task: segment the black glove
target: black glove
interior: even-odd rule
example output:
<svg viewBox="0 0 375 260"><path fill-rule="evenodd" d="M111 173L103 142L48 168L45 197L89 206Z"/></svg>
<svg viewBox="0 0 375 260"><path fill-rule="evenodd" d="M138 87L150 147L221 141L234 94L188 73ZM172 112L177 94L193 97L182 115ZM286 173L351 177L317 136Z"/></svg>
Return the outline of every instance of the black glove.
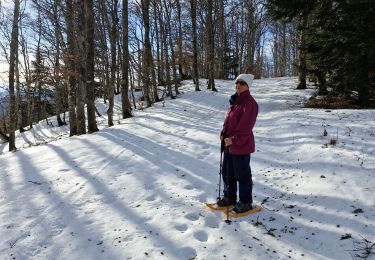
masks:
<svg viewBox="0 0 375 260"><path fill-rule="evenodd" d="M237 97L237 93L236 93L232 95L229 100L230 105L235 105L235 104Z"/></svg>

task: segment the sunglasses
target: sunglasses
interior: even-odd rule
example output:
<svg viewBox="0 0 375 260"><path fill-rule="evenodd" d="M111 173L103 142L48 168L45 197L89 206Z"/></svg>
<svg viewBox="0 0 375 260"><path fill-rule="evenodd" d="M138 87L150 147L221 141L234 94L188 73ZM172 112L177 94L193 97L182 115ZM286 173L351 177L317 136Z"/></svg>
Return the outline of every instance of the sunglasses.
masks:
<svg viewBox="0 0 375 260"><path fill-rule="evenodd" d="M246 85L247 84L243 81L238 81L234 84Z"/></svg>

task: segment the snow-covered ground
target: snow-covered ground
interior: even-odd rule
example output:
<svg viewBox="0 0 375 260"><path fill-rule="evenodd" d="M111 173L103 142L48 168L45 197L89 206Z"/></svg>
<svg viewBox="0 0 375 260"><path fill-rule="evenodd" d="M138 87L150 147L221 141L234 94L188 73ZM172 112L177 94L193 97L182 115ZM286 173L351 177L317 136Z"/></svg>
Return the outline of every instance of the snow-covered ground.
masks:
<svg viewBox="0 0 375 260"><path fill-rule="evenodd" d="M255 80L251 92L261 106L255 130L257 152L252 155L251 163L254 183L253 193L255 202L265 208L259 213L234 220L229 226L221 213L208 210L202 203L215 200L218 191L220 150L219 134L230 94L234 93L232 81L216 81L219 92L202 91L195 92L191 82L185 82L184 93L177 99L155 104L152 108L135 112L135 117L125 120L117 120L114 127L104 128L106 117L99 119L102 130L97 133L67 138L68 127L56 128L42 124L18 137L17 146L26 148L10 154L4 144L0 146L0 195L0 259L279 259L350 259L357 254L353 250L364 246L364 239L375 243L375 110L322 110L301 108L301 102L311 94L313 90L295 91L296 78ZM49 143L28 148L30 143ZM336 145L329 144L334 138ZM324 128L328 134L323 136Z"/></svg>

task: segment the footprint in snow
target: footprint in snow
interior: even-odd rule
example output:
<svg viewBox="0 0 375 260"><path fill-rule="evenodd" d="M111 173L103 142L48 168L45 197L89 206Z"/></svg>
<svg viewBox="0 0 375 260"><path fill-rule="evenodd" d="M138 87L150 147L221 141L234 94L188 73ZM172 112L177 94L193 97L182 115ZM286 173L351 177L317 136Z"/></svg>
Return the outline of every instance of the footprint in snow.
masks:
<svg viewBox="0 0 375 260"><path fill-rule="evenodd" d="M49 229L51 238L52 236L56 236L62 233L63 230L66 226L62 219L55 219L51 224L50 222Z"/></svg>
<svg viewBox="0 0 375 260"><path fill-rule="evenodd" d="M203 151L202 154L204 155L208 155L212 152L208 151Z"/></svg>
<svg viewBox="0 0 375 260"><path fill-rule="evenodd" d="M178 133L182 135L182 136L186 136L187 135L187 131L185 130L183 130Z"/></svg>
<svg viewBox="0 0 375 260"><path fill-rule="evenodd" d="M218 216L212 215L208 215L204 218L205 222L205 226L212 228L218 228L219 226L219 221L217 217Z"/></svg>
<svg viewBox="0 0 375 260"><path fill-rule="evenodd" d="M202 231L197 231L194 233L194 237L199 241L203 242L207 242L208 238L208 234L204 231L200 230Z"/></svg>
<svg viewBox="0 0 375 260"><path fill-rule="evenodd" d="M2 226L5 227L7 229L11 229L17 227L15 226L19 226L19 225L12 223L8 223L10 224L6 224Z"/></svg>
<svg viewBox="0 0 375 260"><path fill-rule="evenodd" d="M26 239L30 236L30 231L23 231L23 233L20 233L22 234L18 236L14 239L8 241L8 244L10 247L11 248L15 247L18 241ZM14 257L13 259L15 259Z"/></svg>
<svg viewBox="0 0 375 260"><path fill-rule="evenodd" d="M128 235L122 238L122 241L125 242L133 241L134 240L134 236L135 235L131 234L129 235ZM118 239L121 237L117 238Z"/></svg>
<svg viewBox="0 0 375 260"><path fill-rule="evenodd" d="M208 150L209 148L209 146L208 145L204 145L203 147L202 145L202 150Z"/></svg>
<svg viewBox="0 0 375 260"><path fill-rule="evenodd" d="M194 188L194 186L190 184L187 185L183 188L189 190L195 189Z"/></svg>
<svg viewBox="0 0 375 260"><path fill-rule="evenodd" d="M95 210L93 209L91 209L86 211L85 210L84 214L87 215L95 213Z"/></svg>
<svg viewBox="0 0 375 260"><path fill-rule="evenodd" d="M156 196L154 195L152 195L148 197L147 196L146 201L151 201L149 202L154 201L156 200Z"/></svg>
<svg viewBox="0 0 375 260"><path fill-rule="evenodd" d="M199 219L199 215L195 213L189 213L185 215L185 218L192 221L195 221Z"/></svg>
<svg viewBox="0 0 375 260"><path fill-rule="evenodd" d="M205 194L201 194L197 196L194 196L194 198L195 198L200 202L205 203L203 202L207 202L207 195Z"/></svg>
<svg viewBox="0 0 375 260"><path fill-rule="evenodd" d="M188 228L189 227L185 224L176 224L174 227L175 229L181 232L185 232Z"/></svg>
<svg viewBox="0 0 375 260"><path fill-rule="evenodd" d="M177 250L179 251L177 251L181 257L181 259L195 259L197 255L197 254L196 250L190 247L184 247L179 249Z"/></svg>

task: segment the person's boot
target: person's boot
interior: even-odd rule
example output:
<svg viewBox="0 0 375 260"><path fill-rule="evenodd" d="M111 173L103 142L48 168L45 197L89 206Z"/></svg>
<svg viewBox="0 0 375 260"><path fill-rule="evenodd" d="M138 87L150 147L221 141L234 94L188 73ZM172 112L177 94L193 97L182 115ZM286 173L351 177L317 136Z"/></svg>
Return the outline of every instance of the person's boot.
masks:
<svg viewBox="0 0 375 260"><path fill-rule="evenodd" d="M234 206L236 203L236 201L234 200L229 200L228 198L224 197L222 198L217 201L217 205L220 207Z"/></svg>
<svg viewBox="0 0 375 260"><path fill-rule="evenodd" d="M237 202L233 209L236 213L242 213L250 210L253 209L252 204L251 202L245 203L244 203L240 201L238 202Z"/></svg>

